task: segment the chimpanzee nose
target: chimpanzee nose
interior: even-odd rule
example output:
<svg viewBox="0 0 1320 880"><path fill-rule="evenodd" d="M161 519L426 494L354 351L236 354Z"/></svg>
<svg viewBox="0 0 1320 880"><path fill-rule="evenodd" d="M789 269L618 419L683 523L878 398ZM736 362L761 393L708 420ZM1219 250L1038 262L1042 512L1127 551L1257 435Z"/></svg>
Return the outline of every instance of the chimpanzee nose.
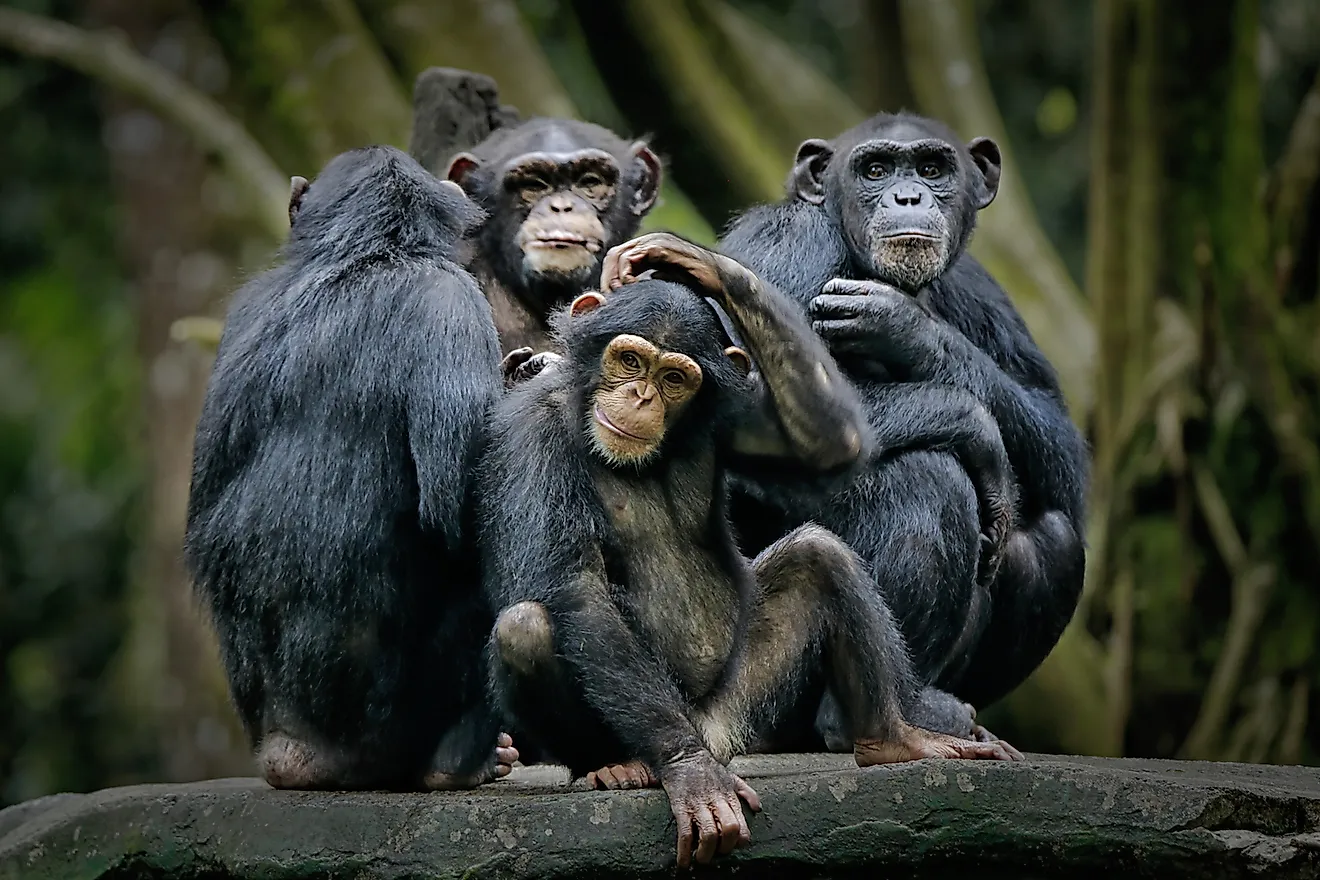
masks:
<svg viewBox="0 0 1320 880"><path fill-rule="evenodd" d="M901 207L914 207L920 205L922 200L922 193L920 188L911 186L901 186L896 188L892 191L894 204Z"/></svg>
<svg viewBox="0 0 1320 880"><path fill-rule="evenodd" d="M638 408L650 402L655 396L655 390L654 386L646 382L642 382L637 384L634 389L637 399L634 405Z"/></svg>
<svg viewBox="0 0 1320 880"><path fill-rule="evenodd" d="M555 213L568 213L573 211L573 200L566 195L555 195L549 202L548 206L550 210Z"/></svg>

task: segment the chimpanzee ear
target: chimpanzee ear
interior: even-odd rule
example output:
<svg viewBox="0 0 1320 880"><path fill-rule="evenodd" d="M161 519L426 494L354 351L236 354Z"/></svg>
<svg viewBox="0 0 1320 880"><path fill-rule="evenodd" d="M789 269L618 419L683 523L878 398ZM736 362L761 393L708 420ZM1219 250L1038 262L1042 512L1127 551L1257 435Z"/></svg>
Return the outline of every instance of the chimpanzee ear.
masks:
<svg viewBox="0 0 1320 880"><path fill-rule="evenodd" d="M652 208L657 199L662 179L662 168L660 160L647 144L639 141L632 146L631 153L634 161L642 166L642 174L630 208L634 216L642 216Z"/></svg>
<svg viewBox="0 0 1320 880"><path fill-rule="evenodd" d="M724 355L728 357L743 376L747 376L751 372L752 366L751 360L748 354L741 348L734 346L729 346L723 351Z"/></svg>
<svg viewBox="0 0 1320 880"><path fill-rule="evenodd" d="M448 180L457 184L461 187L471 173L480 167L480 161L470 153L460 152L451 159L445 175Z"/></svg>
<svg viewBox="0 0 1320 880"><path fill-rule="evenodd" d="M601 294L589 291L583 293L573 300L570 306L569 312L572 317L578 317L593 311L605 303L605 298Z"/></svg>
<svg viewBox="0 0 1320 880"><path fill-rule="evenodd" d="M976 206L978 210L986 208L993 202L998 190L1001 172L1001 154L997 145L992 139L985 137L978 137L968 143L967 148L980 173L981 183L980 191L977 195Z"/></svg>
<svg viewBox="0 0 1320 880"><path fill-rule="evenodd" d="M290 191L288 209L289 220L291 227L301 207L302 201L310 185L306 178L299 176L291 176L290 181Z"/></svg>
<svg viewBox="0 0 1320 880"><path fill-rule="evenodd" d="M828 142L820 139L811 139L805 141L799 146L793 167L786 185L787 195L817 205L822 204L825 199L823 176L826 168L833 154L833 149Z"/></svg>

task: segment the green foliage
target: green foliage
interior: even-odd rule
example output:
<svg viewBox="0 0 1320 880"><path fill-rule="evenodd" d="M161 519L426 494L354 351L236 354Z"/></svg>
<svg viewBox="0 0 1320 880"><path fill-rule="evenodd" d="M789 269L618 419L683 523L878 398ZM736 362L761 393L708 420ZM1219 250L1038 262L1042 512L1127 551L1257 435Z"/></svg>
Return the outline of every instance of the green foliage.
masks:
<svg viewBox="0 0 1320 880"><path fill-rule="evenodd" d="M134 352L134 318L114 254L114 205L90 83L73 73L5 59L0 69L0 124L8 134L0 146L0 414L0 805L51 791L93 787L141 761L131 724L118 715L107 671L126 629L124 604L140 484L137 451L139 369Z"/></svg>

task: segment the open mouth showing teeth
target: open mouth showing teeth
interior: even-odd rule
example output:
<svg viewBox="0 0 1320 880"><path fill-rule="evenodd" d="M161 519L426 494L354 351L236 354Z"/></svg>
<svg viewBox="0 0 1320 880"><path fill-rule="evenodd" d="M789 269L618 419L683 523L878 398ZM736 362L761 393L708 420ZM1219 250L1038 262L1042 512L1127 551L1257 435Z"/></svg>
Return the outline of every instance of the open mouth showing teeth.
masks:
<svg viewBox="0 0 1320 880"><path fill-rule="evenodd" d="M627 439L639 442L647 442L646 439L630 433L618 427L612 423L599 407L597 407L594 414L597 421L608 430L618 435Z"/></svg>

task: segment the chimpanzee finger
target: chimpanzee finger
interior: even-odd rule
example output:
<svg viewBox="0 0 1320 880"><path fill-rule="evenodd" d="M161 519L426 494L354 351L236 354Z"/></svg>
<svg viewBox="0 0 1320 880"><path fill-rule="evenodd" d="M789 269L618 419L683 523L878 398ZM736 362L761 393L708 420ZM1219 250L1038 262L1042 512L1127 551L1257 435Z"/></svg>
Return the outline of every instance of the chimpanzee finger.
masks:
<svg viewBox="0 0 1320 880"><path fill-rule="evenodd" d="M702 805L696 809L694 814L698 832L698 842L695 854L695 861L700 864L709 864L715 855L720 840L719 832L713 810L710 805Z"/></svg>
<svg viewBox="0 0 1320 880"><path fill-rule="evenodd" d="M887 285L877 281L836 278L825 283L820 293L830 295L837 295L858 297L872 295L876 293L895 289Z"/></svg>
<svg viewBox="0 0 1320 880"><path fill-rule="evenodd" d="M498 763L507 765L511 765L519 759L519 753L516 748L508 747L497 747L495 751L495 756Z"/></svg>
<svg viewBox="0 0 1320 880"><path fill-rule="evenodd" d="M678 867L688 867L691 863L693 848L693 815L685 809L674 811L678 826L677 863Z"/></svg>
<svg viewBox="0 0 1320 880"><path fill-rule="evenodd" d="M716 800L714 809L715 817L718 827L719 836L718 853L725 856L738 846L740 838L740 828L743 824L740 820L741 809L736 797L730 798L722 797Z"/></svg>
<svg viewBox="0 0 1320 880"><path fill-rule="evenodd" d="M836 355L847 354L870 354L873 338L865 329L861 322L853 319L833 321L820 321L812 323L812 329L820 337L826 341L831 352Z"/></svg>
<svg viewBox="0 0 1320 880"><path fill-rule="evenodd" d="M739 776L735 774L730 774L733 779L735 792L747 805L754 812L760 812L762 807L758 793L744 780Z"/></svg>
<svg viewBox="0 0 1320 880"><path fill-rule="evenodd" d="M738 824L738 845L743 846L750 844L751 840L750 830L746 818L741 808L741 804L735 798L734 805L737 809L736 812Z"/></svg>
<svg viewBox="0 0 1320 880"><path fill-rule="evenodd" d="M601 292L607 294L621 286L622 282L618 278L621 257L628 244L622 244L609 249L603 261L600 286Z"/></svg>
<svg viewBox="0 0 1320 880"><path fill-rule="evenodd" d="M511 351L504 357L501 363L501 368L504 376L507 378L513 375L517 368L527 362L533 355L533 349L530 347L523 347Z"/></svg>
<svg viewBox="0 0 1320 880"><path fill-rule="evenodd" d="M868 302L864 297L822 294L812 298L808 306L808 314L813 319L830 319L858 317L866 313Z"/></svg>

